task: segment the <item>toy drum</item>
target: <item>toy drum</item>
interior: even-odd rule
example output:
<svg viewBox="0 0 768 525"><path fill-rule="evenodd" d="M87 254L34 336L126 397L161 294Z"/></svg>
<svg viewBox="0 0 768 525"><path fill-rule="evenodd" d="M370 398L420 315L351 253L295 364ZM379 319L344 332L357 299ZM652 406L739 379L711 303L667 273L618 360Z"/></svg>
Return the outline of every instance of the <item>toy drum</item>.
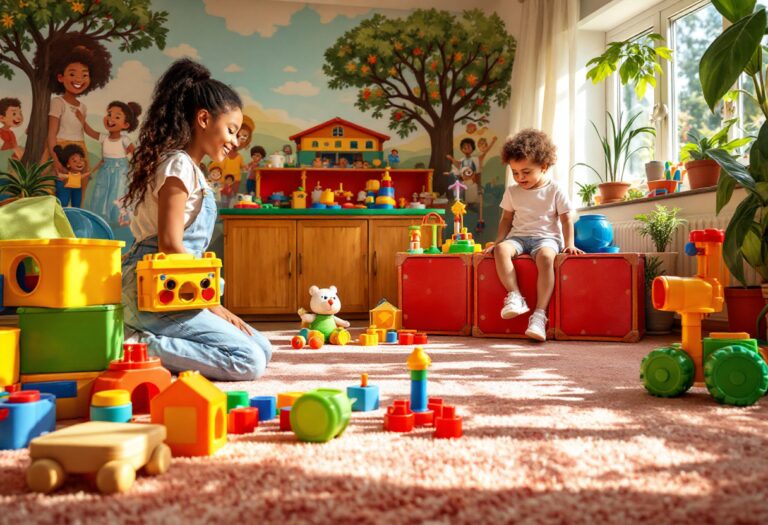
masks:
<svg viewBox="0 0 768 525"><path fill-rule="evenodd" d="M292 429L300 441L311 442L326 442L341 435L349 424L351 413L351 401L343 391L334 389L317 389L303 395L294 402L290 414L290 421Z"/></svg>

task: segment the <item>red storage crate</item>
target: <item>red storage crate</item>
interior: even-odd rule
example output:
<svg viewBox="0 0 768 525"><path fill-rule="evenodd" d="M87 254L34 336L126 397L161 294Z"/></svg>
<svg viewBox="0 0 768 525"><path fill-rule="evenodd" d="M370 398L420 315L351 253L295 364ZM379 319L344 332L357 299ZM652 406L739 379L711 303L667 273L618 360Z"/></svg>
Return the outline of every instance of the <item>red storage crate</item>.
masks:
<svg viewBox="0 0 768 525"><path fill-rule="evenodd" d="M487 254L475 254L473 259L474 275L474 318L472 335L477 337L526 338L525 332L528 326L528 321L535 308L537 297L537 279L538 273L534 260L528 255L520 256L513 259L516 274L519 288L529 307L531 312L506 320L501 318L500 313L507 291L499 280L493 255ZM553 338L554 334L555 297L553 292L547 311L548 322L547 329L547 339Z"/></svg>
<svg viewBox="0 0 768 525"><path fill-rule="evenodd" d="M472 320L472 254L414 255L406 253L398 253L396 257L398 276L398 297L401 310L403 328L416 330L434 334L467 335L471 334Z"/></svg>
<svg viewBox="0 0 768 525"><path fill-rule="evenodd" d="M644 280L645 262L644 255L635 253L560 255L555 260L556 279L555 300L555 338L559 340L583 340L637 342L645 333L645 291Z"/></svg>

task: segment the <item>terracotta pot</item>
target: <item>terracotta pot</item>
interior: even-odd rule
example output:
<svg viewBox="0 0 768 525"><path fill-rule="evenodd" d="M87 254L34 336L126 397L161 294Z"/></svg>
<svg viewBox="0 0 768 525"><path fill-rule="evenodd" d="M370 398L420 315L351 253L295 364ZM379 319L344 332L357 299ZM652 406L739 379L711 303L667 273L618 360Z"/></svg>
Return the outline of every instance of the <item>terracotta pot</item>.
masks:
<svg viewBox="0 0 768 525"><path fill-rule="evenodd" d="M766 324L765 319L761 320L760 327L756 332L757 324L757 318L767 301L763 298L762 291L760 286L751 286L746 288L740 287L725 287L725 301L727 306L729 326L729 330L735 332L748 332L753 339L758 337L762 338L766 332Z"/></svg>
<svg viewBox="0 0 768 525"><path fill-rule="evenodd" d="M713 160L709 159L686 162L685 165L689 181L690 189L695 189L716 186L718 182L720 174L720 166Z"/></svg>
<svg viewBox="0 0 768 525"><path fill-rule="evenodd" d="M627 182L606 182L598 185L599 190L601 197L601 203L604 204L615 202L619 202L623 200L631 184Z"/></svg>
<svg viewBox="0 0 768 525"><path fill-rule="evenodd" d="M645 164L646 177L648 182L659 180L661 179L664 173L664 164L660 161L651 161Z"/></svg>
<svg viewBox="0 0 768 525"><path fill-rule="evenodd" d="M675 312L671 311L660 311L653 307L650 290L647 290L645 301L646 305L646 333L650 335L668 334L672 332L672 328L674 321Z"/></svg>

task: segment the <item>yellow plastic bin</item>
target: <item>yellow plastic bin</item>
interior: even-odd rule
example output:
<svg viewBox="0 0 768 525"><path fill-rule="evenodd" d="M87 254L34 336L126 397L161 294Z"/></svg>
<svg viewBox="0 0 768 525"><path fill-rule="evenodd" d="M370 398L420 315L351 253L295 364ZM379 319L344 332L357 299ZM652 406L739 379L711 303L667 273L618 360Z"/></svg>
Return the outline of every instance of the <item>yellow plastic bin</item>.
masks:
<svg viewBox="0 0 768 525"><path fill-rule="evenodd" d="M55 308L66 308L121 303L121 248L126 243L119 241L72 238L60 239L18 240L0 241L0 273L5 276L3 306L25 306Z"/></svg>
<svg viewBox="0 0 768 525"><path fill-rule="evenodd" d="M4 386L12 385L18 382L19 378L19 351L20 329L16 327L0 327L0 389Z"/></svg>
<svg viewBox="0 0 768 525"><path fill-rule="evenodd" d="M220 304L220 274L222 263L213 252L205 252L202 258L196 258L190 254L147 254L137 265L138 309L142 311L159 312L206 308Z"/></svg>

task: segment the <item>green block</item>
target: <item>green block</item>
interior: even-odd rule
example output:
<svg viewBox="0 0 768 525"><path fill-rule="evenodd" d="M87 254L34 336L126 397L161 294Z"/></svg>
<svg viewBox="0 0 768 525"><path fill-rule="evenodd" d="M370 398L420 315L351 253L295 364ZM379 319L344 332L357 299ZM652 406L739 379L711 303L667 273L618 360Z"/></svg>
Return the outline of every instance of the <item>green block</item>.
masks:
<svg viewBox="0 0 768 525"><path fill-rule="evenodd" d="M423 380L427 379L427 370L425 369L423 370L411 370L410 373L410 379L413 380Z"/></svg>
<svg viewBox="0 0 768 525"><path fill-rule="evenodd" d="M113 305L101 305L73 308L55 309L31 307L21 307L17 309L21 331L20 344L20 373L25 374L59 373L100 371L105 370L110 362L121 357L124 332L123 327L123 306L119 304Z"/></svg>
<svg viewBox="0 0 768 525"><path fill-rule="evenodd" d="M742 339L730 338L726 339L706 337L702 339L703 355L703 362L706 363L710 356L716 351L724 347L736 345L753 351L759 354L759 350L757 340L753 339Z"/></svg>
<svg viewBox="0 0 768 525"><path fill-rule="evenodd" d="M244 391L226 391L227 397L227 413L229 413L232 409L240 407L250 407L250 401L248 392Z"/></svg>

